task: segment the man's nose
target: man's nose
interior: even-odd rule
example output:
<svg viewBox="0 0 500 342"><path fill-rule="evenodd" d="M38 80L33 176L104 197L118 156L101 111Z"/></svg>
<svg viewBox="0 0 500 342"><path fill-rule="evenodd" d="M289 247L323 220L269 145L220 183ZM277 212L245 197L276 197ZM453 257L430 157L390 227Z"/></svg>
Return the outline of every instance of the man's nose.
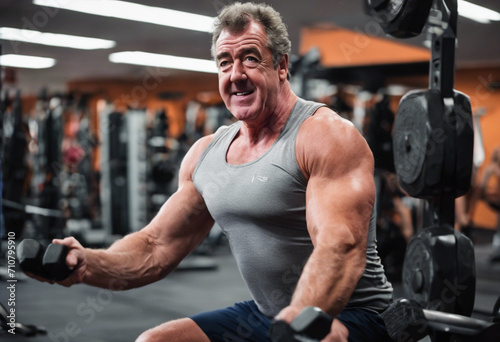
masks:
<svg viewBox="0 0 500 342"><path fill-rule="evenodd" d="M231 82L235 83L243 81L247 79L247 74L246 76L244 65L238 60L236 60L233 64L233 66L231 72L231 76L230 78Z"/></svg>

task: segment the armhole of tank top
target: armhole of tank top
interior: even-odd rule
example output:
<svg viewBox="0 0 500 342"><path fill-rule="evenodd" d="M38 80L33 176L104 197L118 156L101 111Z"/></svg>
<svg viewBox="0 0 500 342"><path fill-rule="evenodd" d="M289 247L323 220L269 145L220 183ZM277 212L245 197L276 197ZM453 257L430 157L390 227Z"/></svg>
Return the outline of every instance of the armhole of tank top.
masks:
<svg viewBox="0 0 500 342"><path fill-rule="evenodd" d="M200 156L199 160L198 160L192 175L193 183L198 170L202 162L213 145L222 137L224 132L228 131L234 125L236 125L236 123L232 125L224 125L218 128L214 134L214 136L210 142L205 148Z"/></svg>
<svg viewBox="0 0 500 342"><path fill-rule="evenodd" d="M297 131L293 139L293 155L297 169L299 170L301 178L301 181L306 187L308 182L298 162L297 157L296 150L296 146L298 134L302 125L306 120L314 115L321 108L327 106L324 104L314 102L311 106L311 107L315 108L314 109L310 114L306 115L300 119L300 121L298 125Z"/></svg>

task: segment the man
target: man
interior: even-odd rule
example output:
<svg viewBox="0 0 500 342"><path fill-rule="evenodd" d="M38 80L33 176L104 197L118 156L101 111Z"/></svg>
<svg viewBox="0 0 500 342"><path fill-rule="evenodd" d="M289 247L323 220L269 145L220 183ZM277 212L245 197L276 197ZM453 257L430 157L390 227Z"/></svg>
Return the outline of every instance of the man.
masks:
<svg viewBox="0 0 500 342"><path fill-rule="evenodd" d="M386 280L375 249L373 208L375 193L372 155L365 141L351 124L320 104L301 100L289 89L288 72L290 44L286 30L278 13L268 6L236 3L222 10L215 28L212 51L219 69L219 90L228 109L239 121L199 140L189 151L181 165L178 190L163 206L156 217L141 231L128 235L105 250L84 249L73 237L57 241L70 247L67 264L76 270L62 285L82 283L114 289L142 286L163 278L202 241L216 220L227 235L242 275L252 294L253 300L224 309L166 323L143 333L137 341L269 341L267 334L273 317L291 322L305 306L318 306L335 318L331 333L324 341L345 341L348 333L353 341L377 341L388 337L378 313L386 308L392 298L392 287Z"/></svg>

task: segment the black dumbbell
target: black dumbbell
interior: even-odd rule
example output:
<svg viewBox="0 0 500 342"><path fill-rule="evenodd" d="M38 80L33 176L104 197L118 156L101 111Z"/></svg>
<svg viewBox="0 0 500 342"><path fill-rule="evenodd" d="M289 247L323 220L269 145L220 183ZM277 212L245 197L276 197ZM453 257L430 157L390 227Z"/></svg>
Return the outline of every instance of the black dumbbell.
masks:
<svg viewBox="0 0 500 342"><path fill-rule="evenodd" d="M38 241L31 239L25 239L17 246L17 259L22 270L33 274L39 276L56 281L61 281L67 278L70 274L72 272L66 264L66 257L69 249L66 246L58 244L50 244L45 250Z"/></svg>
<svg viewBox="0 0 500 342"><path fill-rule="evenodd" d="M334 319L319 308L310 306L303 309L295 319L289 324L284 321L280 320L273 322L269 331L269 336L273 342L284 342L307 341L319 341L326 337L329 333Z"/></svg>
<svg viewBox="0 0 500 342"><path fill-rule="evenodd" d="M28 272L45 278L49 278L48 273L44 270L43 265L43 257L45 250L38 241L30 239L24 239L17 247L16 255L19 263L19 265L24 272Z"/></svg>

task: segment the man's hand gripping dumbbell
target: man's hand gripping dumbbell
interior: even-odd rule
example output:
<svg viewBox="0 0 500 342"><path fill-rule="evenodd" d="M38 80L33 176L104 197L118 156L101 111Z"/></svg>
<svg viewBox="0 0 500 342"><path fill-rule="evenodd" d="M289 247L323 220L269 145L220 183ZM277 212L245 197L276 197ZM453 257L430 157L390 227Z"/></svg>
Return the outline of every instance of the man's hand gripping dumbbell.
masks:
<svg viewBox="0 0 500 342"><path fill-rule="evenodd" d="M319 308L310 306L305 308L294 318L290 324L283 320L277 319L271 326L269 332L269 336L273 342L312 342L321 341L330 334L331 331L335 331L338 336L332 336L332 340L340 340L347 339L348 332L346 328L340 324L338 320L335 320L330 316Z"/></svg>
<svg viewBox="0 0 500 342"><path fill-rule="evenodd" d="M68 252L68 247L62 244L52 243L48 245L46 249L37 241L32 239L24 239L19 245L17 249L17 259L22 270L40 280L43 280L51 282L62 282L70 276L73 270L77 265L68 265L66 259Z"/></svg>

